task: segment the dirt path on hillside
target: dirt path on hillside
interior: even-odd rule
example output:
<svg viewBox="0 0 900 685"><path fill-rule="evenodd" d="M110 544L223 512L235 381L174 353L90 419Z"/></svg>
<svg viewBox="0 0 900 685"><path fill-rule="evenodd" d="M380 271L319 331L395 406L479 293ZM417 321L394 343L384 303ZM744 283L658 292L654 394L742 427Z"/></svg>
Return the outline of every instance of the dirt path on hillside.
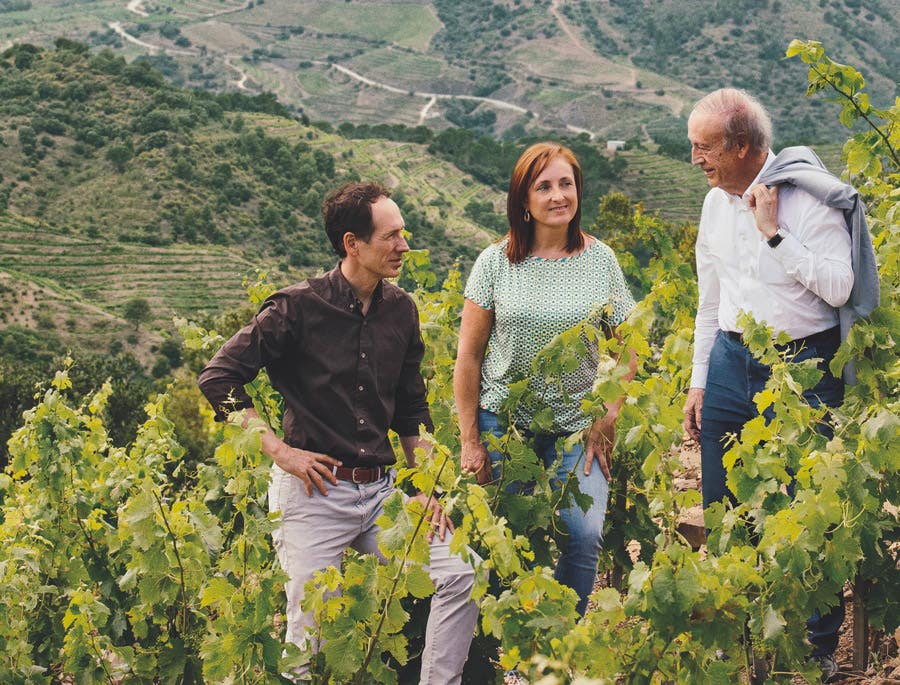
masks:
<svg viewBox="0 0 900 685"><path fill-rule="evenodd" d="M596 138L596 134L590 130L568 124L566 124L566 129L578 135L583 133L588 135L590 140L592 141Z"/></svg>
<svg viewBox="0 0 900 685"><path fill-rule="evenodd" d="M418 124L423 126L428 118L439 116L433 109L439 100L461 100L481 103L497 109L515 112L522 115L530 114L528 109L515 103L495 98L423 91L409 91L363 75L340 64L315 61L317 65L329 67L363 84L397 94L421 98L426 101L419 111ZM677 116L684 106L678 99L667 94L662 97L641 90L636 87L638 71L635 67L622 65L622 69L608 71L605 75L611 79L610 86L617 90L630 93L642 100L666 104ZM196 57L201 53L197 50L182 50L147 42L129 33L123 26L122 22L111 22L107 25L125 41L138 46L154 54L162 53L172 55ZM553 0L550 9L550 13L570 41L587 57L606 60L583 42L577 31L567 21L559 8L560 0ZM247 92L252 90L246 85L250 79L246 72L233 62L234 56L220 53L225 66L238 74L238 79L230 82L238 89ZM208 19L249 9L252 4L251 0L245 4L198 16ZM149 16L143 5L144 0L129 0L126 6L127 10L142 17ZM598 136L594 131L566 123L564 128L577 135L585 133L593 140ZM536 122L540 116L532 111L531 115Z"/></svg>
<svg viewBox="0 0 900 685"><path fill-rule="evenodd" d="M464 95L407 90L367 77L340 64L314 61L314 64L331 68L351 78L371 87L378 88L392 93L427 99L426 104L420 109L418 124L422 125L430 115L431 110L438 100L459 100L472 101L487 104L496 108L513 111L523 115L528 114L529 110L517 104L499 99L469 95ZM568 129L578 133L588 133L593 140L594 133L585 129L581 129L567 125ZM537 121L538 115L532 111L532 115Z"/></svg>
<svg viewBox="0 0 900 685"><path fill-rule="evenodd" d="M424 125L425 121L429 116L429 112L434 105L437 101L437 97L431 97L428 101L422 108L419 115L418 125Z"/></svg>
<svg viewBox="0 0 900 685"><path fill-rule="evenodd" d="M629 93L637 99L648 103L661 104L669 108L675 116L680 116L685 104L680 99L667 93L661 96L652 91L646 91L636 86L639 80L639 71L634 65L621 65L622 69L605 73L603 77L611 79L610 88ZM568 21L559 9L560 0L553 0L549 9L550 13L561 29L579 51L593 58L608 59L584 43L578 33ZM603 23L601 27L617 40L621 42L621 34L607 23Z"/></svg>
<svg viewBox="0 0 900 685"><path fill-rule="evenodd" d="M474 101L489 104L500 109L511 110L524 115L529 111L523 107L510 102L492 98L468 95L445 94L422 91L411 91L396 87L364 76L344 66L335 63L313 62L320 65L328 66L367 85L386 90L393 93L425 98L429 100L452 99ZM430 102L425 107L429 107L434 103Z"/></svg>
<svg viewBox="0 0 900 685"><path fill-rule="evenodd" d="M227 66L238 73L239 77L239 80L233 80L229 82L241 90L249 92L251 90L245 85L249 78L248 74L230 60L235 59L239 59L232 55L226 57L224 61Z"/></svg>
<svg viewBox="0 0 900 685"><path fill-rule="evenodd" d="M199 15L208 19L218 17L229 14L243 11L248 10L252 8L252 2L247 2L247 3L238 7L225 9L203 15Z"/></svg>
<svg viewBox="0 0 900 685"><path fill-rule="evenodd" d="M142 8L143 0L130 0L126 7L127 10L139 15L143 17L147 17L150 15Z"/></svg>
<svg viewBox="0 0 900 685"><path fill-rule="evenodd" d="M143 48L154 54L161 52L166 54L196 57L200 55L200 50L180 50L146 42L127 32L121 22L112 22L107 25L126 41ZM232 55L223 56L223 60L226 66L238 73L240 79L230 81L234 86L243 91L251 91L245 84L249 79L248 74L230 61L236 57ZM213 12L199 17L209 19L249 9L252 3L248 1L246 4ZM125 9L142 17L150 16L143 8L143 0L129 0Z"/></svg>
<svg viewBox="0 0 900 685"><path fill-rule="evenodd" d="M553 0L550 6L549 10L556 20L563 32L569 37L573 44L583 52L591 56L595 56L594 50L584 45L580 37L566 20L564 16L559 10L559 0Z"/></svg>
<svg viewBox="0 0 900 685"><path fill-rule="evenodd" d="M198 18L213 18L228 14L247 10L251 8L251 2L236 7L220 10L206 14L198 15ZM126 10L130 11L143 17L148 17L149 15L143 8L143 4L144 0L130 0L126 6Z"/></svg>
<svg viewBox="0 0 900 685"><path fill-rule="evenodd" d="M160 52L171 55L178 55L195 57L199 55L199 52L195 50L182 50L160 46L143 41L127 32L122 26L122 22L111 22L107 24L112 30L125 40L148 50L153 54Z"/></svg>

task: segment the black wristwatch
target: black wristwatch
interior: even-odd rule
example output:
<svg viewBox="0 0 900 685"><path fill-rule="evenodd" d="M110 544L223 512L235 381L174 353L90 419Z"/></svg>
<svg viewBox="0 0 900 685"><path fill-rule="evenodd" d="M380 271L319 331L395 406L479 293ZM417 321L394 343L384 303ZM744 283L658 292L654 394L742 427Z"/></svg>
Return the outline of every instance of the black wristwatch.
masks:
<svg viewBox="0 0 900 685"><path fill-rule="evenodd" d="M782 233L780 226L776 233L770 238L766 241L770 248L776 248L782 241L784 237Z"/></svg>

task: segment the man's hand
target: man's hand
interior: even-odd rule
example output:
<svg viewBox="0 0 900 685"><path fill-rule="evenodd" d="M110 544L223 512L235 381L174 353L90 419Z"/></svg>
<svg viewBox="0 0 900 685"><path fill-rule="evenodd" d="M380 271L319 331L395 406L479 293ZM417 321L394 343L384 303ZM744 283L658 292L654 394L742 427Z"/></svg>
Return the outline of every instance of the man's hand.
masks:
<svg viewBox="0 0 900 685"><path fill-rule="evenodd" d="M326 480L333 485L338 485L338 481L332 470L334 466L340 466L342 462L327 455L292 447L282 442L283 446L273 458L276 464L284 470L300 479L303 483L308 496L312 496L314 487L324 496L328 496L324 481Z"/></svg>
<svg viewBox="0 0 900 685"><path fill-rule="evenodd" d="M463 443L461 449L461 471L475 474L477 482L481 485L489 483L492 478L491 467L491 462L486 447L480 442L473 443Z"/></svg>
<svg viewBox="0 0 900 685"><path fill-rule="evenodd" d="M430 500L426 494L421 492L411 499L419 501L426 510L425 519L429 527L427 534L427 542L432 543L436 529L441 542L445 541L446 532L454 533L454 527L452 522L443 511L441 505L434 496Z"/></svg>
<svg viewBox="0 0 900 685"><path fill-rule="evenodd" d="M699 441L700 437L701 423L701 417L704 393L704 388L689 388L683 411L685 416L683 424L684 428L690 437L695 441Z"/></svg>
<svg viewBox="0 0 900 685"><path fill-rule="evenodd" d="M608 411L604 416L598 418L593 422L587 435L584 474L589 476L595 458L608 483L611 479L610 465L612 452L615 441L615 424L618 414Z"/></svg>
<svg viewBox="0 0 900 685"><path fill-rule="evenodd" d="M778 206L778 185L770 188L763 184L756 184L750 190L748 200L749 207L753 211L757 228L767 239L773 238L778 229L778 220L777 216Z"/></svg>

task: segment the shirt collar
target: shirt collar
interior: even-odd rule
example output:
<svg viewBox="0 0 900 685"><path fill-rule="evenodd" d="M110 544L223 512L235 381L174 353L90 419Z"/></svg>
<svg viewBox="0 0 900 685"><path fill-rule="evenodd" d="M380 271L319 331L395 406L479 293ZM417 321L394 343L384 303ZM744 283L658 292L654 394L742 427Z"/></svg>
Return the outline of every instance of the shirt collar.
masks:
<svg viewBox="0 0 900 685"><path fill-rule="evenodd" d="M341 261L327 274L327 276L331 286L335 302L339 303L351 310L355 311L359 311L360 303L354 290L343 274L340 267ZM372 297L372 305L383 300L384 280L379 280Z"/></svg>
<svg viewBox="0 0 900 685"><path fill-rule="evenodd" d="M768 152L766 160L757 175L744 192L740 198L745 202L747 202L749 197L749 192L752 187L759 183L759 180L770 165L772 164L776 157L771 148Z"/></svg>

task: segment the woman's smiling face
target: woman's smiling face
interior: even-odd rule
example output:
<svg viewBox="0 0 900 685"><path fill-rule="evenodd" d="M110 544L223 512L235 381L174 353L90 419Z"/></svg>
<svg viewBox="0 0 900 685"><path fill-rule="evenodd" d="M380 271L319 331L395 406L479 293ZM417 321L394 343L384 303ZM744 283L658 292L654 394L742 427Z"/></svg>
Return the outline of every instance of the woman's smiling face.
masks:
<svg viewBox="0 0 900 685"><path fill-rule="evenodd" d="M561 228L566 231L578 208L578 201L575 175L572 165L560 156L555 156L529 186L525 208L531 213L536 230L539 226L547 228Z"/></svg>

